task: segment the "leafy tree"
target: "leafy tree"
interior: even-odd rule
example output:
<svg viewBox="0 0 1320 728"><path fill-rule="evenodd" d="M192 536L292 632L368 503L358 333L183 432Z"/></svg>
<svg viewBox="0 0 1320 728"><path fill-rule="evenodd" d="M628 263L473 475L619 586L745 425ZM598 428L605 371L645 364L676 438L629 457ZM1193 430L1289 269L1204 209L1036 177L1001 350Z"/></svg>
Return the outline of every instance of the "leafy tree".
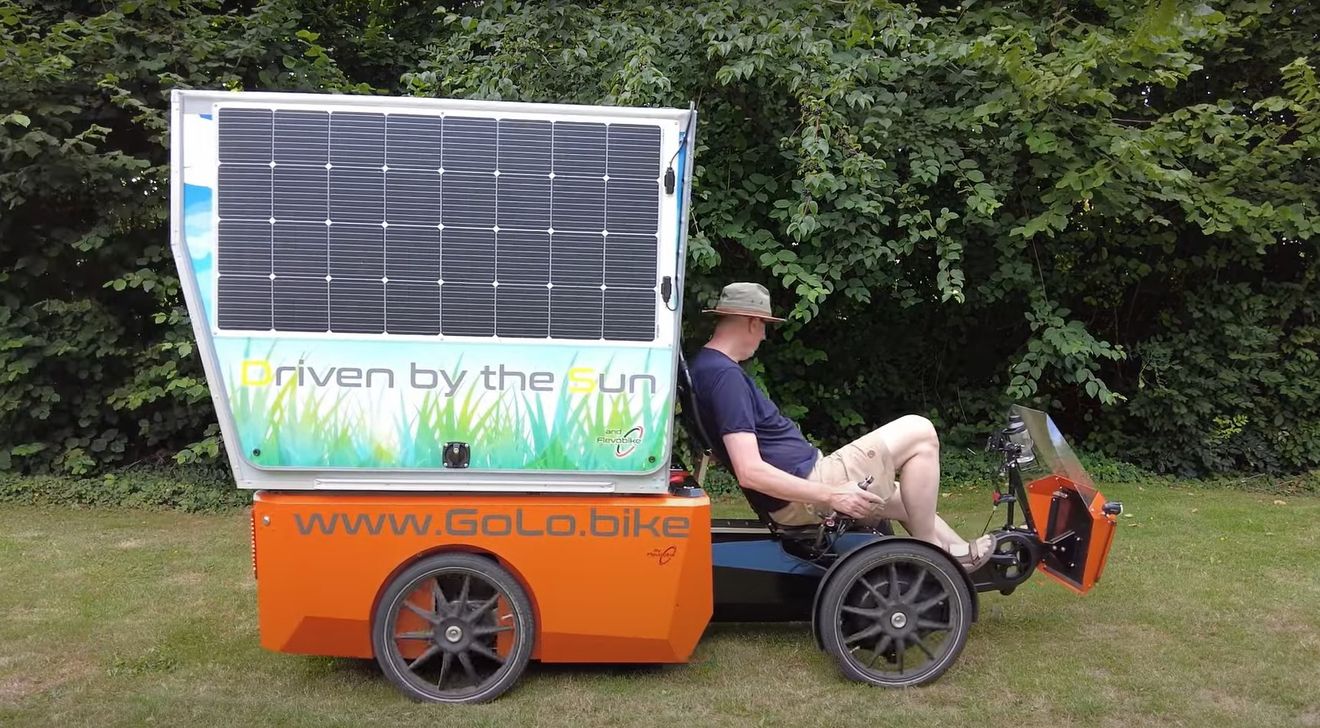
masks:
<svg viewBox="0 0 1320 728"><path fill-rule="evenodd" d="M369 89L348 79L317 43L306 14L294 3L261 3L245 10L224 10L218 1L202 2L124 2L103 13L84 13L84 3L0 3L0 96L12 111L0 111L0 285L0 469L25 464L83 473L95 467L174 451L210 433L202 452L216 454L214 415L199 367L168 243L168 95L171 88L198 87L363 91Z"/></svg>
<svg viewBox="0 0 1320 728"><path fill-rule="evenodd" d="M763 280L793 319L761 353L756 372L813 436L833 443L907 410L928 413L955 443L982 434L1010 399L1046 406L1094 446L1167 470L1300 469L1320 466L1320 366L1317 362L1315 289L1318 221L1320 95L1310 54L1320 38L1320 9L1302 2L947 2L693 0L683 4L489 1L483 3L286 2L244 4L141 2L97 14L58 4L0 4L0 82L13 112L0 110L0 271L5 287L0 312L0 454L22 465L77 470L183 449L184 457L214 455L217 443L166 244L164 102L169 88L188 86L390 93L552 102L698 106L700 117L686 306L696 311L729 279ZM689 346L708 322L689 314Z"/></svg>

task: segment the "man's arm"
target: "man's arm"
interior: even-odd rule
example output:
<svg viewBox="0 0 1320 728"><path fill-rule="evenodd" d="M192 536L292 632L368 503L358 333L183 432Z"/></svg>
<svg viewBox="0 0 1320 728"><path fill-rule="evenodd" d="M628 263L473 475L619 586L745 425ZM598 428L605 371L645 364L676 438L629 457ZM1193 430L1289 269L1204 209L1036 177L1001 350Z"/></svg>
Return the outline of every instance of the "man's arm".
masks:
<svg viewBox="0 0 1320 728"><path fill-rule="evenodd" d="M819 483L795 476L768 464L761 458L755 434L750 432L731 432L721 437L739 485L783 500L827 505L837 511L856 517L867 517L885 501L875 494L858 488L855 483L829 484Z"/></svg>

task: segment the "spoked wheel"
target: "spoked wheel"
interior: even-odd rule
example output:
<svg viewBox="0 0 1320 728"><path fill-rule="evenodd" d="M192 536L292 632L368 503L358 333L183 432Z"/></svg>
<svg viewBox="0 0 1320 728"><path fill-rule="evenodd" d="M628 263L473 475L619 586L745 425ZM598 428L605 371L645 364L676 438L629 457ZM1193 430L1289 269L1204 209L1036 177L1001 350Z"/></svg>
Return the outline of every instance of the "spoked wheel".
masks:
<svg viewBox="0 0 1320 728"><path fill-rule="evenodd" d="M885 687L918 686L934 681L950 667L964 646L971 623L972 597L956 565L928 546L910 542L880 543L847 561L824 585L816 619L822 643L849 678Z"/></svg>
<svg viewBox="0 0 1320 728"><path fill-rule="evenodd" d="M375 654L384 674L406 694L417 700L446 703L473 703L491 700L508 690L525 669L531 654L534 631L533 616L529 600L518 582L504 569L488 558L453 552L424 559L403 572L387 587L374 616L372 634Z"/></svg>

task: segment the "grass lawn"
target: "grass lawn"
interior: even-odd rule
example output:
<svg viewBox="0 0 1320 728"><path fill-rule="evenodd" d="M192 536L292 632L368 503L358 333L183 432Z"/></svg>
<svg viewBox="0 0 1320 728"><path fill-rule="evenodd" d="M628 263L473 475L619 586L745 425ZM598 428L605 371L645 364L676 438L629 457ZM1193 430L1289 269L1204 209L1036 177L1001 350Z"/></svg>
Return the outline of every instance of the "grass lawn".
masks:
<svg viewBox="0 0 1320 728"><path fill-rule="evenodd" d="M1103 488L1127 507L1102 585L1080 599L1039 575L1011 596L982 595L982 613L958 662L937 684L923 688L890 692L845 681L827 656L816 649L806 625L712 625L689 664L666 667L531 665L518 686L495 704L462 708L414 704L399 696L371 662L267 653L258 647L246 517L239 511L216 515L0 505L0 726L91 725L459 725L893 725L1147 725L1320 726L1320 498L1247 493L1215 488L1124 485ZM989 513L986 494L960 489L942 500L944 514L964 533L979 531ZM717 515L733 515L740 505L721 503Z"/></svg>

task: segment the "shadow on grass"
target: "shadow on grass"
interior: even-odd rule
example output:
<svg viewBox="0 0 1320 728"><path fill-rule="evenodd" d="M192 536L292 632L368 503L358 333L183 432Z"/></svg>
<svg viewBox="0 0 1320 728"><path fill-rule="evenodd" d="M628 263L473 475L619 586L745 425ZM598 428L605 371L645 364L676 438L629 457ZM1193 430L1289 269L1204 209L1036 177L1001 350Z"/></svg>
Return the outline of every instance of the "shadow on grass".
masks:
<svg viewBox="0 0 1320 728"><path fill-rule="evenodd" d="M764 623L748 622L714 622L710 624L704 634L702 639L734 637L753 638L769 638L773 639L801 637L811 639L811 625L809 621L797 621L795 622L768 622Z"/></svg>
<svg viewBox="0 0 1320 728"><path fill-rule="evenodd" d="M524 677L567 678L595 678L599 677L644 678L661 674L689 663L548 663L533 659ZM750 642L798 642L803 646L814 646L809 622L754 623L744 622L712 623L706 630L696 649L700 651L703 643L708 641L743 640ZM301 672L309 676L337 677L351 683L378 681L387 682L375 659L338 658L301 657Z"/></svg>

